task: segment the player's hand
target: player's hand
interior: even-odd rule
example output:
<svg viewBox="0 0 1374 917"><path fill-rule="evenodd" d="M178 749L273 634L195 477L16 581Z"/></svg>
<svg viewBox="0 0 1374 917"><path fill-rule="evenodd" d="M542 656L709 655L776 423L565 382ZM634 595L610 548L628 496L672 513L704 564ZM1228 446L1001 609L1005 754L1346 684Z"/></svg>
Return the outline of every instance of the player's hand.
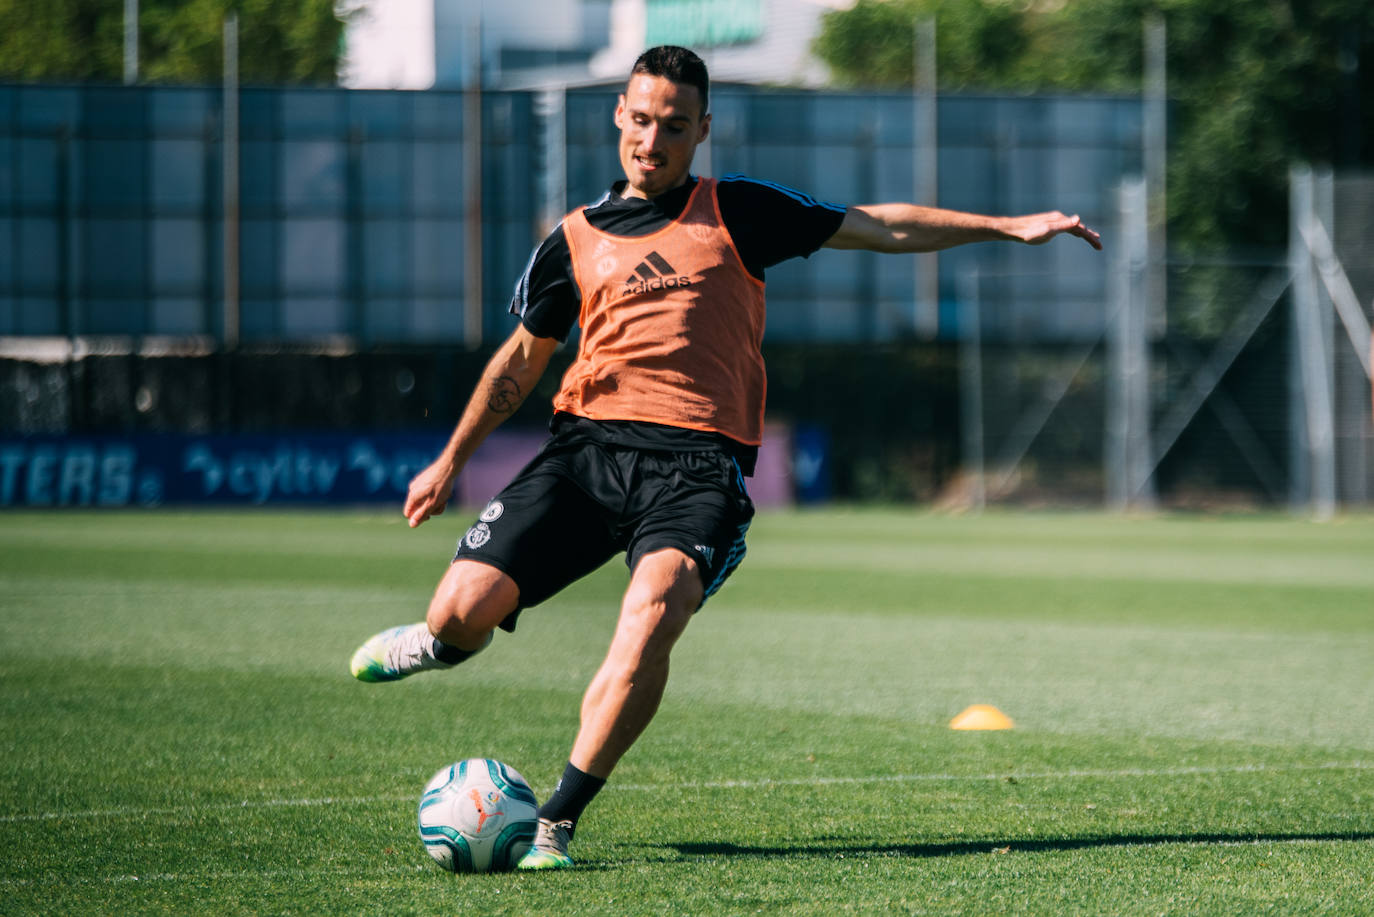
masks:
<svg viewBox="0 0 1374 917"><path fill-rule="evenodd" d="M1076 236L1084 240L1096 250L1103 250L1099 233L1084 224L1078 215L1069 216L1057 211L1011 218L1006 230L1012 237L1031 245L1042 245L1061 233Z"/></svg>
<svg viewBox="0 0 1374 917"><path fill-rule="evenodd" d="M413 478L409 485L407 498L404 507L404 514L408 520L411 528L415 528L432 516L443 514L452 492L454 478L447 462L441 460L429 466Z"/></svg>

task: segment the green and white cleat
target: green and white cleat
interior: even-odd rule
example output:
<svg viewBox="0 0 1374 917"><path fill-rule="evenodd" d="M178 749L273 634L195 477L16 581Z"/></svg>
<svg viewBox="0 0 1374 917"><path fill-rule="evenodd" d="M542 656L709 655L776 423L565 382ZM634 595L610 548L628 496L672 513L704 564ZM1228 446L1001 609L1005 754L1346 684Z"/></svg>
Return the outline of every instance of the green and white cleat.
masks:
<svg viewBox="0 0 1374 917"><path fill-rule="evenodd" d="M452 668L450 664L438 660L433 654L433 638L425 622L395 627L376 634L364 643L353 655L350 666L353 676L361 681L373 683L395 681L421 671Z"/></svg>
<svg viewBox="0 0 1374 917"><path fill-rule="evenodd" d="M530 849L517 864L517 870L540 870L565 869L573 867L574 863L567 852L572 824L569 820L554 822L540 817L535 839Z"/></svg>

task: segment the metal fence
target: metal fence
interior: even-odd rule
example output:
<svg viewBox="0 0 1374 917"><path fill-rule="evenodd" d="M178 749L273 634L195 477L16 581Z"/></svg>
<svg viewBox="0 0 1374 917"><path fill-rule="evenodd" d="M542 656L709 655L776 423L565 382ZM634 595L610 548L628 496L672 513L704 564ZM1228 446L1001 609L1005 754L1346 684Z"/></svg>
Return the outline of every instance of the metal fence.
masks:
<svg viewBox="0 0 1374 917"><path fill-rule="evenodd" d="M1105 503L1110 506L1291 504L1324 515L1374 494L1369 325L1374 286L1374 178L1295 171L1290 251L1203 262L1169 260L1148 232L1140 99L941 96L931 134L921 134L917 100L900 93L811 93L718 85L712 95L713 130L696 163L700 174L749 173L840 203L920 198L922 158L936 152L940 205L979 212L1076 211L1108 235L1106 255L1079 244L969 246L926 258L829 251L769 269L770 414L831 437L834 493L840 497ZM463 93L248 89L239 94L237 207L228 206L222 91L213 88L0 86L0 432L23 435L102 432L441 429L449 424L485 353L512 327L506 304L532 247L566 210L599 196L618 175L613 88L484 94L481 98ZM226 347L226 231L239 241L235 348Z"/></svg>
<svg viewBox="0 0 1374 917"><path fill-rule="evenodd" d="M1055 208L1078 213L1099 225L1110 217L1114 192L1124 176L1139 173L1142 159L1141 106L1135 98L1016 98L970 95L941 97L936 110L940 206L983 213L1027 212ZM723 86L712 91L712 137L698 154L708 174L744 173L777 181L840 204L919 200L915 167L923 141L917 130L912 97L908 94L863 92L798 93ZM788 262L769 272L769 334L772 339L870 341L912 335L917 327L916 298L918 259L861 252L824 252L804 261ZM950 341L957 337L958 274L972 265L987 273L1033 273L1027 282L988 301L987 335L999 339L1081 339L1101 332L1107 265L1085 246L1058 246L1034 251L1008 246L977 246L941 254L938 259L938 335ZM600 194L614 175L613 93L580 92L568 94L568 184L572 200L588 200Z"/></svg>
<svg viewBox="0 0 1374 917"><path fill-rule="evenodd" d="M0 335L202 335L220 341L225 329L225 227L239 240L237 338L246 343L346 338L357 346L392 343L488 344L507 333L509 294L533 247L557 215L598 196L619 175L612 118L616 91L591 89L547 94L504 92L481 96L481 126L464 115L476 97L452 92L363 92L327 89L242 89L238 99L238 224L226 219L223 92L213 87L0 86ZM719 86L712 95L714 134L697 161L703 175L745 171L843 204L915 198L914 158L920 143L938 143L941 205L984 212L1017 212L1057 207L1102 223L1121 177L1141 170L1140 102L1132 98L1016 98L950 95L939 100L936 138L918 136L911 96L897 93L813 93ZM855 252L829 252L770 270L770 336L783 340L863 341L913 334L917 260ZM1037 278L988 302L987 335L1012 339L1080 339L1101 332L1105 261L1074 245L1027 251L983 245L939 257L939 314L924 327L948 339L956 335L956 275L969 263L989 272L1038 271ZM463 164L481 151L480 188ZM482 302L474 304L470 281L479 275Z"/></svg>
<svg viewBox="0 0 1374 917"><path fill-rule="evenodd" d="M0 87L0 306L0 333L34 335L224 335L224 211L222 93L216 89L56 87ZM314 339L346 334L360 341L461 339L465 197L457 154L462 142L462 96L450 93L382 93L311 90L246 89L240 94L240 334L244 341ZM491 159L516 172L530 144L497 130L490 133ZM496 117L523 99L491 99L492 121L516 126L523 119ZM499 236L507 225L493 219L484 231Z"/></svg>
<svg viewBox="0 0 1374 917"><path fill-rule="evenodd" d="M981 325L989 292L1026 278L967 271L962 279L960 360L961 430L965 485L954 497L975 507L994 500L1104 502L1117 509L1164 506L1231 507L1284 504L1324 519L1341 507L1367 504L1374 489L1374 410L1371 406L1371 321L1374 299L1369 240L1374 232L1374 180L1367 176L1340 176L1299 167L1292 172L1289 250L1205 259L1171 259L1149 247L1143 185L1128 181L1121 190L1104 324L1100 336L1073 344L1037 341L1011 347L981 338ZM1150 272L1161 268L1163 301L1148 297Z"/></svg>

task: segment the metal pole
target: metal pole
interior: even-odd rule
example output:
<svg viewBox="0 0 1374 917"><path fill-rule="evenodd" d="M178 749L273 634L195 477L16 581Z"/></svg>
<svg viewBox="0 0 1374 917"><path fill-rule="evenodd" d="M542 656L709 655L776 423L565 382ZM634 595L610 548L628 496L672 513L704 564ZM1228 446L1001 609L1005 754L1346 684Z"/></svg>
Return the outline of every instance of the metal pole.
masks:
<svg viewBox="0 0 1374 917"><path fill-rule="evenodd" d="M1311 169L1299 166L1290 172L1290 270L1292 274L1294 335L1293 363L1290 373L1290 401L1293 411L1290 439L1295 478L1289 492L1294 509L1306 506L1317 519L1327 519L1335 514L1335 454L1329 335L1323 330L1324 316L1311 252L1302 237L1301 225L1315 218L1314 183Z"/></svg>
<svg viewBox="0 0 1374 917"><path fill-rule="evenodd" d="M1124 185L1117 193L1118 242L1113 248L1113 257L1108 280L1109 315L1106 322L1106 405L1104 421L1104 469L1105 501L1108 509L1119 512L1127 509L1129 492L1127 464L1128 413L1125 406L1124 355L1125 350L1124 315L1128 310L1130 293L1130 220L1126 201L1127 193Z"/></svg>
<svg viewBox="0 0 1374 917"><path fill-rule="evenodd" d="M1304 276L1304 271L1310 271L1310 263L1304 263L1301 235L1298 229L1302 215L1309 208L1305 201L1310 195L1310 172L1304 167L1290 168L1290 217L1288 259L1288 269L1290 281L1290 321L1292 329L1289 340L1288 383L1289 507L1294 514L1308 509L1311 490L1311 454L1308 445L1307 403L1303 387L1303 353L1299 332L1302 316L1306 307L1303 298L1311 294L1313 286Z"/></svg>
<svg viewBox="0 0 1374 917"><path fill-rule="evenodd" d="M536 109L542 125L543 153L543 180L541 184L543 195L541 225L538 232L539 239L552 231L566 213L567 150L566 129L566 92L563 87L544 89L536 96Z"/></svg>
<svg viewBox="0 0 1374 917"><path fill-rule="evenodd" d="M238 13L230 12L224 20L224 54L222 155L223 173L223 346L228 351L236 350L240 340L240 262L239 125Z"/></svg>
<svg viewBox="0 0 1374 917"><path fill-rule="evenodd" d="M1330 431L1329 458L1324 458L1329 464L1329 512L1318 504L1318 518L1324 519L1333 516L1341 498L1341 483L1339 473L1341 462L1338 428L1336 328L1337 310L1326 286L1321 283L1320 259L1317 252L1307 243L1307 250L1317 287L1317 316L1321 333L1321 352L1324 359L1325 381ZM1323 227L1322 235L1330 236L1325 228L1334 226L1334 177L1329 165L1313 170L1312 210L1300 225L1304 227L1317 223Z"/></svg>
<svg viewBox="0 0 1374 917"><path fill-rule="evenodd" d="M1148 331L1150 314L1155 305L1149 298L1150 285L1148 199L1145 187L1141 184L1134 204L1138 227L1138 257L1133 259L1131 296L1127 301L1130 307L1125 317L1128 330L1127 372L1128 448L1129 499L1136 508L1150 510L1156 507L1156 493L1153 474L1155 465L1152 460L1150 418L1150 351Z"/></svg>
<svg viewBox="0 0 1374 917"><path fill-rule="evenodd" d="M56 240L56 289L59 329L68 344L63 367L63 380L67 402L67 412L63 429L67 431L78 431L82 429L87 417L85 389L80 384L85 371L79 360L83 347L79 335L85 330L78 311L78 298L73 295L73 278L76 274L73 254L77 249L78 232L72 180L71 157L72 137L69 125L63 125L57 130L54 192L56 196L56 211L59 222ZM17 264L20 248L20 233L11 233L11 255Z"/></svg>
<svg viewBox="0 0 1374 917"><path fill-rule="evenodd" d="M1153 465L1150 454L1148 346L1146 336L1146 305L1143 287L1148 249L1146 215L1146 184L1140 178L1123 183L1119 193L1119 248L1111 279L1113 311L1108 326L1108 392L1104 457L1108 507L1120 511L1136 506L1147 508L1154 506Z"/></svg>
<svg viewBox="0 0 1374 917"><path fill-rule="evenodd" d="M1367 401L1374 363L1371 354L1371 326L1340 260L1328 227L1335 229L1336 184L1331 172L1324 170L1314 178L1314 213L1298 227L1324 288L1321 300L1324 332L1329 332L1330 342L1328 348L1333 390L1333 424L1335 441L1336 495L1338 501L1360 503L1368 501L1369 487L1368 429L1370 424ZM1345 334L1344 342L1330 318L1328 304L1333 307Z"/></svg>
<svg viewBox="0 0 1374 917"><path fill-rule="evenodd" d="M1327 231L1323 219L1315 214L1297 227L1313 259L1324 286L1346 331L1357 361L1366 376L1373 375L1369 338L1371 332L1370 323L1365 316L1349 278L1335 252L1333 241ZM1333 189L1330 182L1318 181L1319 190L1324 190L1328 208L1332 203Z"/></svg>
<svg viewBox="0 0 1374 917"><path fill-rule="evenodd" d="M1166 231L1167 137L1167 35L1163 17L1156 12L1147 17L1144 30L1145 96L1143 134L1143 158L1147 191L1147 237L1148 255L1145 285L1148 331L1155 338L1164 335L1167 325L1167 235Z"/></svg>
<svg viewBox="0 0 1374 917"><path fill-rule="evenodd" d="M914 114L913 129L915 133L914 180L915 199L917 203L932 207L938 205L938 151L936 21L932 16L916 20L914 39ZM922 338L934 339L939 331L939 304L938 253L930 252L914 255L916 276L914 326L917 334Z"/></svg>
<svg viewBox="0 0 1374 917"><path fill-rule="evenodd" d="M464 342L472 350L481 346L483 334L484 293L483 288L482 161L482 33L479 7L469 22L468 38L471 51L469 79L464 96L463 164L463 189L465 209L464 240Z"/></svg>
<svg viewBox="0 0 1374 917"><path fill-rule="evenodd" d="M975 512L982 512L986 502L982 367L981 362L981 310L979 273L975 264L961 272L958 279L959 293L959 352L961 424L963 434L964 466L970 477L970 508Z"/></svg>
<svg viewBox="0 0 1374 917"><path fill-rule="evenodd" d="M60 221L56 242L58 318L61 331L75 345L76 338L86 330L78 312L77 299L73 296L72 279L76 275L73 254L77 220L71 176L72 138L69 126L63 125L56 134L55 187L57 202L56 210ZM16 254L20 233L13 233Z"/></svg>
<svg viewBox="0 0 1374 917"><path fill-rule="evenodd" d="M365 127L355 122L349 129L344 189L345 199L345 225L347 257L346 268L346 283L349 305L348 328L360 347L369 344L370 331L367 319L367 262L365 254L363 207L363 160L366 137Z"/></svg>
<svg viewBox="0 0 1374 917"><path fill-rule="evenodd" d="M139 0L124 0L124 11L123 81L127 86L138 82L139 61L138 53L139 35Z"/></svg>

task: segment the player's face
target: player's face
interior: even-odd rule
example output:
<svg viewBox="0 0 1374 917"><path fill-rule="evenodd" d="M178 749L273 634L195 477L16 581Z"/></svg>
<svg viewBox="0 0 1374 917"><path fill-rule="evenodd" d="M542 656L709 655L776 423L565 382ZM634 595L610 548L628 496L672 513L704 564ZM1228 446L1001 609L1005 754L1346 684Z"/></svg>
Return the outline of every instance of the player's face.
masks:
<svg viewBox="0 0 1374 917"><path fill-rule="evenodd" d="M628 183L625 195L650 199L681 185L686 181L696 147L705 140L709 132L710 115L703 116L700 93L695 86L673 82L665 78L636 73L631 79L615 110L615 124L620 130L619 155Z"/></svg>

